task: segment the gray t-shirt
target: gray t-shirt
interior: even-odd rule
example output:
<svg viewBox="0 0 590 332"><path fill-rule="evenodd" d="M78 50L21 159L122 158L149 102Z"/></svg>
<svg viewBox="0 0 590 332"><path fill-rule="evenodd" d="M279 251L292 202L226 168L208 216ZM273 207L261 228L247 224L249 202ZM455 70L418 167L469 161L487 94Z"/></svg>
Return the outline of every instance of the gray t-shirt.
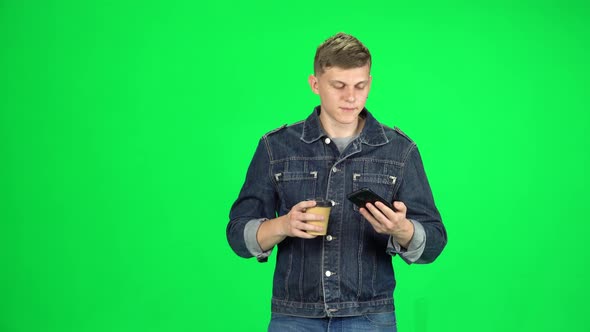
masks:
<svg viewBox="0 0 590 332"><path fill-rule="evenodd" d="M341 154L344 150L348 145L351 142L359 136L350 136L349 137L333 138L329 138L335 143Z"/></svg>

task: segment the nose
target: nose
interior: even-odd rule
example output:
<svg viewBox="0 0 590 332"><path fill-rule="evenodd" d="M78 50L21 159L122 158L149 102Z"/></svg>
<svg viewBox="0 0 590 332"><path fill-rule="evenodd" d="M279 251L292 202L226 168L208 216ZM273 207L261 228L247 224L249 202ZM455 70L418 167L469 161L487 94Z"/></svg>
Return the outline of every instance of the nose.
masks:
<svg viewBox="0 0 590 332"><path fill-rule="evenodd" d="M345 101L352 103L354 103L356 101L356 97L353 89L346 90Z"/></svg>

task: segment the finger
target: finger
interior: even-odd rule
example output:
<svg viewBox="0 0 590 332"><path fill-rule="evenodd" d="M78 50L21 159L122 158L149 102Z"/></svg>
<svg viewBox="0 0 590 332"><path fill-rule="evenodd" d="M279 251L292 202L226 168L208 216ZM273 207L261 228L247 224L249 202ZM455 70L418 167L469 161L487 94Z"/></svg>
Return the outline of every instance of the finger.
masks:
<svg viewBox="0 0 590 332"><path fill-rule="evenodd" d="M311 239L316 237L316 235L313 235L299 229L295 229L293 232L293 235L297 237L307 239Z"/></svg>
<svg viewBox="0 0 590 332"><path fill-rule="evenodd" d="M297 221L292 224L292 233L295 234L308 234L307 232L311 231L314 232L318 232L318 233L323 231L323 227L319 225L310 224L305 222L306 221ZM305 236L301 236L297 235L297 236L306 238L310 238L312 237ZM312 235L313 238L316 235Z"/></svg>
<svg viewBox="0 0 590 332"><path fill-rule="evenodd" d="M305 220L292 220L289 224L289 228L291 229L291 233L293 233L293 234L297 231L305 232L309 231L316 232L321 232L325 229L321 226L307 223Z"/></svg>
<svg viewBox="0 0 590 332"><path fill-rule="evenodd" d="M407 207L406 206L403 202L399 201L395 201L394 203L394 207L399 211L397 212L403 213L405 215L407 211Z"/></svg>
<svg viewBox="0 0 590 332"><path fill-rule="evenodd" d="M317 204L316 201L312 200L307 200L309 201L302 201L295 205L294 208L295 208L299 211L306 211L304 210L313 207Z"/></svg>
<svg viewBox="0 0 590 332"><path fill-rule="evenodd" d="M306 221L310 221L323 220L326 218L322 215L321 215L310 213L302 213L299 220Z"/></svg>
<svg viewBox="0 0 590 332"><path fill-rule="evenodd" d="M291 214L291 219L294 221L301 221L303 222L308 221L323 220L326 218L322 215L321 215L310 213L305 212L305 208L303 211L292 211Z"/></svg>
<svg viewBox="0 0 590 332"><path fill-rule="evenodd" d="M360 208L359 211L363 216L372 226L377 232L381 233L383 230L383 225L365 208Z"/></svg>
<svg viewBox="0 0 590 332"><path fill-rule="evenodd" d="M318 225L311 224L304 222L298 222L295 228L296 229L303 231L306 231L321 232L324 230L322 226Z"/></svg>
<svg viewBox="0 0 590 332"><path fill-rule="evenodd" d="M385 228L390 222L390 221L381 209L370 203L369 202L366 206L368 210L378 222L382 224ZM380 204L386 209L388 208L387 207L378 201L376 204Z"/></svg>
<svg viewBox="0 0 590 332"><path fill-rule="evenodd" d="M386 205L381 202L376 202L375 205L377 207L384 217L390 221L392 221L396 219L397 218L396 213L396 212Z"/></svg>
<svg viewBox="0 0 590 332"><path fill-rule="evenodd" d="M380 223L382 232L383 233L391 234L391 233L397 226L399 222L399 216L397 216L395 212L385 205L383 203L377 202L383 209L383 210L373 206L371 209L371 213L373 214L375 219ZM385 214L386 212L389 216Z"/></svg>

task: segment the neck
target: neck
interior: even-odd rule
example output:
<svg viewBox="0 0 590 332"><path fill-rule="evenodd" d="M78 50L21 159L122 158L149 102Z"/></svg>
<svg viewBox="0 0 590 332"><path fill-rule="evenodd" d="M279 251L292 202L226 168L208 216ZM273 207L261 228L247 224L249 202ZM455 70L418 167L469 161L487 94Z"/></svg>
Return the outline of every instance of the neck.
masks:
<svg viewBox="0 0 590 332"><path fill-rule="evenodd" d="M334 138L350 137L358 135L363 129L365 120L359 116L353 123L347 124L339 123L335 121L331 121L320 116L320 121L323 128L326 133L329 137Z"/></svg>

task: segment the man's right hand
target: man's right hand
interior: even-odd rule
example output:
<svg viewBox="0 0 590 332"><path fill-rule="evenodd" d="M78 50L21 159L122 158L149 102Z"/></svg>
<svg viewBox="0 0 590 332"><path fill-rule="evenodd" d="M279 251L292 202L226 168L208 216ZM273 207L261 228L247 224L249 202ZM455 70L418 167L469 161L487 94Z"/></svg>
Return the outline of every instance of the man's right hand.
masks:
<svg viewBox="0 0 590 332"><path fill-rule="evenodd" d="M317 237L306 232L311 231L319 232L323 231L323 227L306 223L307 221L316 220L323 220L324 216L308 213L306 213L306 210L316 205L316 201L302 201L295 205L287 214L280 217L262 222L257 233L257 240L260 246L263 251L269 250L282 241L287 237L295 237L308 239Z"/></svg>
<svg viewBox="0 0 590 332"><path fill-rule="evenodd" d="M292 207L288 214L279 218L285 218L281 221L282 229L282 235L309 239L317 237L306 232L308 231L319 232L323 232L323 227L306 223L307 221L318 220L322 220L325 218L321 215L306 213L306 210L317 205L315 201L302 201Z"/></svg>

